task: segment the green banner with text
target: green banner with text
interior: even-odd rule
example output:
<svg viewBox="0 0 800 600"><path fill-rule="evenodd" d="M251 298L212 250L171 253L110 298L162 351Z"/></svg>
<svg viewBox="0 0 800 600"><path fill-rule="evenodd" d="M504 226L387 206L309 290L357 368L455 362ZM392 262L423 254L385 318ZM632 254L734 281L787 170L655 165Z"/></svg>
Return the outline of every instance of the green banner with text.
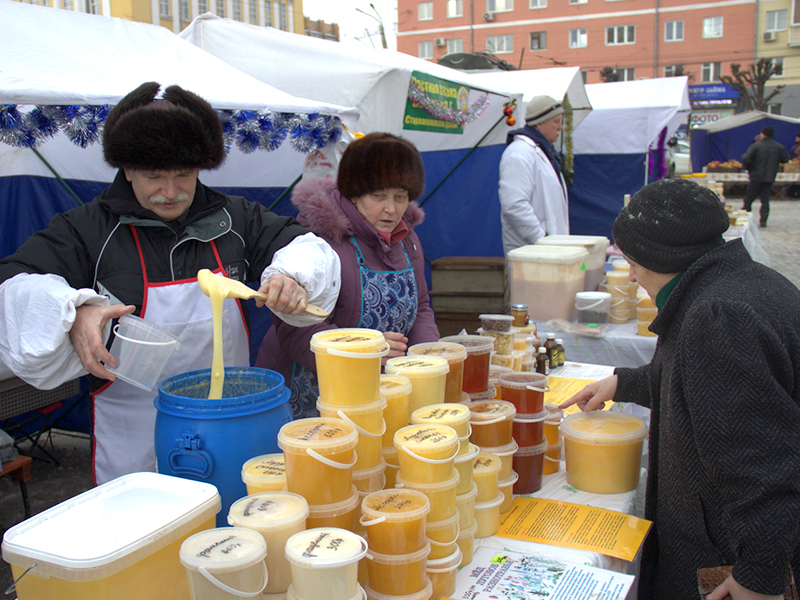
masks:
<svg viewBox="0 0 800 600"><path fill-rule="evenodd" d="M410 88L404 116L403 129L443 133L463 134L463 125L453 122L447 118L457 112L466 112L471 89L466 86L432 76L422 72L413 71L411 75ZM412 100L413 96L418 100Z"/></svg>

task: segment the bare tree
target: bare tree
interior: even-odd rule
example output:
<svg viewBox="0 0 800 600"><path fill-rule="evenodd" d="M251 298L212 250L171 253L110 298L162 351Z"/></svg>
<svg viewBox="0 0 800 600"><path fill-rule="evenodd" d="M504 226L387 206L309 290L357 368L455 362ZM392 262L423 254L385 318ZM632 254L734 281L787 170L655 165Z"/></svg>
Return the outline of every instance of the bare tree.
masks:
<svg viewBox="0 0 800 600"><path fill-rule="evenodd" d="M602 82L614 82L621 81L621 75L613 68L609 66L606 66L599 72L600 78Z"/></svg>
<svg viewBox="0 0 800 600"><path fill-rule="evenodd" d="M775 65L771 59L763 58L757 61L755 65L750 63L750 69L741 69L741 64L731 63L731 75L720 75L720 81L728 85L740 93L745 103L746 110L757 110L766 112L770 100L779 93L786 86L782 84L778 85L767 95L765 88L768 81L776 72Z"/></svg>

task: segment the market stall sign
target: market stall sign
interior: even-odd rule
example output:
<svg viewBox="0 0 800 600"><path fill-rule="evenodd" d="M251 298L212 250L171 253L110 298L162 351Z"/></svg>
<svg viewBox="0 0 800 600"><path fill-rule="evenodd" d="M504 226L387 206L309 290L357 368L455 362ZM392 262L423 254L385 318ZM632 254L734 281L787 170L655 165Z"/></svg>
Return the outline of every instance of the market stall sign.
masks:
<svg viewBox="0 0 800 600"><path fill-rule="evenodd" d="M469 98L471 90L467 86L429 75L419 71L412 71L405 111L403 119L403 129L441 133L463 134L463 124L458 123L458 119L451 118L457 114L467 112ZM415 96L418 100L413 100L411 96ZM417 93L412 94L412 90Z"/></svg>

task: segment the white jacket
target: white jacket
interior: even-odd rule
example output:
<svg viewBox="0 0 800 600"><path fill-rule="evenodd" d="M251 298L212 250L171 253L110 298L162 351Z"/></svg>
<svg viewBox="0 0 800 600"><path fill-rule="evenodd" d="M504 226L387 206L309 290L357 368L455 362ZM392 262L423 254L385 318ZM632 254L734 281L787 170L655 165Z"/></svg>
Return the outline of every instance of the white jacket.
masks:
<svg viewBox="0 0 800 600"><path fill-rule="evenodd" d="M532 244L545 235L569 235L568 197L566 187L561 175L556 173L546 155L531 138L518 134L503 153L500 163L499 178L499 194L504 253L522 246Z"/></svg>

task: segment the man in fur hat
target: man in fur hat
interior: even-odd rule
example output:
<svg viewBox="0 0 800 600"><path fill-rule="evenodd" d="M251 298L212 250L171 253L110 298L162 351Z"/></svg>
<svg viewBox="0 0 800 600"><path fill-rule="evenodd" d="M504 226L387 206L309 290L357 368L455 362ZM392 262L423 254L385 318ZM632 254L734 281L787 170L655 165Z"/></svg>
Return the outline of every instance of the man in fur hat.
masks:
<svg viewBox="0 0 800 600"><path fill-rule="evenodd" d="M568 199L566 187L561 171L560 157L554 146L563 128L563 106L550 96L542 95L531 99L526 108L525 127L512 131L508 135L507 146L500 160L499 194L504 253L519 247L535 243L538 239L547 235L569 235Z"/></svg>
<svg viewBox="0 0 800 600"><path fill-rule="evenodd" d="M0 358L18 377L43 390L88 373L94 400L95 476L98 485L129 472L155 470L153 392L144 391L116 377L106 366L117 366L109 351L111 322L131 312L174 333L182 343L162 372L162 379L182 372L211 367L212 344L211 303L198 287L196 276L199 269L208 269L243 282L259 280L270 309L282 319L302 327L319 321L303 312L310 301L330 311L339 295L340 261L328 244L288 217L280 217L245 198L226 196L200 183L199 170L218 168L225 156L221 122L210 105L200 97L173 84L157 99L160 85L150 81L128 94L111 110L103 130L104 159L119 170L112 184L90 203L54 217L48 228L32 235L16 253L0 261ZM250 366L246 303L231 299L225 301L223 324L225 334L224 355L227 366Z"/></svg>

